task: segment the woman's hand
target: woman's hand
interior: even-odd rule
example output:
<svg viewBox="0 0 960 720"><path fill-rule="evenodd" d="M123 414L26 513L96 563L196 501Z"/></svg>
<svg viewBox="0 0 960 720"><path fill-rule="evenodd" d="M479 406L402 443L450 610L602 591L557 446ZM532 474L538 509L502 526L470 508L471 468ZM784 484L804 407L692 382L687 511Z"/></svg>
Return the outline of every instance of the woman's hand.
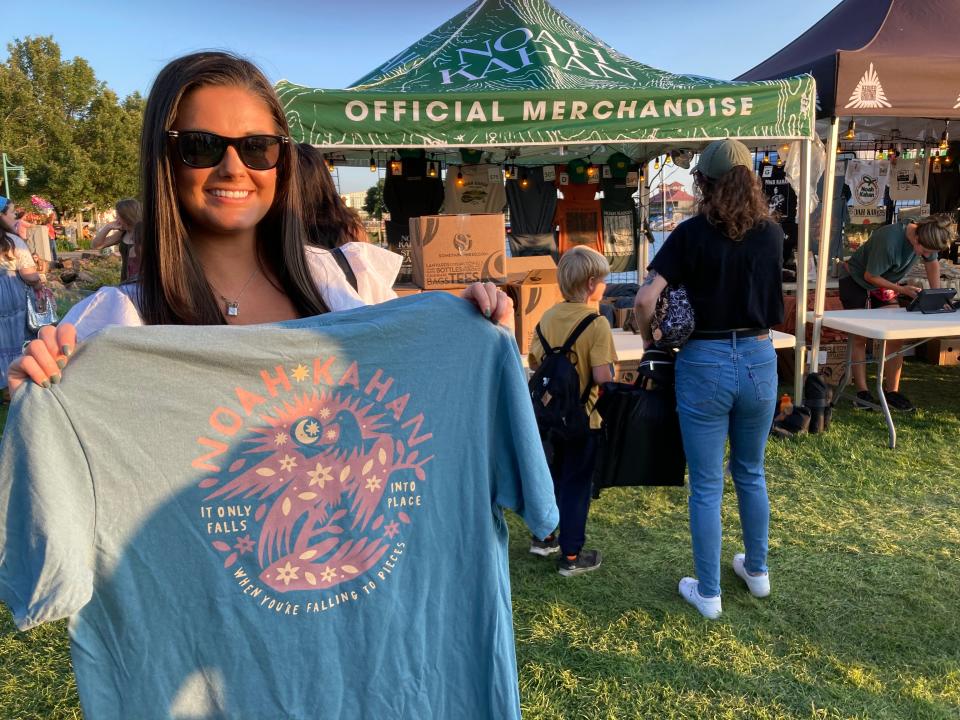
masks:
<svg viewBox="0 0 960 720"><path fill-rule="evenodd" d="M40 329L38 339L32 341L25 347L24 354L18 358L9 366L8 373L9 390L12 396L23 383L30 380L46 388L60 381L61 373L76 346L76 329L71 323L62 323L57 326L45 326Z"/></svg>
<svg viewBox="0 0 960 720"><path fill-rule="evenodd" d="M512 330L514 326L514 309L513 302L506 293L496 287L492 282L470 284L460 295L474 304L485 317Z"/></svg>

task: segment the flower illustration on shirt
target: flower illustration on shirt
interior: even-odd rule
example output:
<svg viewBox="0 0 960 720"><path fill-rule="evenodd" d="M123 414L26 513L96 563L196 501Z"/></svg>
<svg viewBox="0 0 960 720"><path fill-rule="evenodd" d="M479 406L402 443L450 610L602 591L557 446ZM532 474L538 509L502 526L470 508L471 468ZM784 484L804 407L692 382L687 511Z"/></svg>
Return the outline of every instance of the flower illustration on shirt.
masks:
<svg viewBox="0 0 960 720"><path fill-rule="evenodd" d="M211 545L226 555L225 568L239 563L243 571L276 593L320 592L364 577L395 552L406 527L413 522L412 509L422 505L418 487L428 479L424 468L434 457L421 444L432 437L419 414L403 415L410 397L400 393L402 403L392 409L386 401L372 402L371 391L358 381L356 389L295 391L258 415L217 478L205 479L204 517L225 518L220 532L238 532L228 544L216 539ZM411 419L417 427L403 428Z"/></svg>
<svg viewBox="0 0 960 720"><path fill-rule="evenodd" d="M285 585L289 585L290 581L298 578L297 574L300 568L298 567L292 567L290 562L288 561L284 567L277 568L276 573L277 580L284 582Z"/></svg>

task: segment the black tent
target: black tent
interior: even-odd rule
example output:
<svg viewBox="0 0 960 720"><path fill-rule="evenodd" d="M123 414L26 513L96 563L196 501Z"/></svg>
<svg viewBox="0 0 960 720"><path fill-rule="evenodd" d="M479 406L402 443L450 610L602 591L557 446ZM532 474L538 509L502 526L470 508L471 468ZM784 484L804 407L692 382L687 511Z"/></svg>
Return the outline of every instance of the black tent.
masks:
<svg viewBox="0 0 960 720"><path fill-rule="evenodd" d="M807 72L815 76L818 90L818 115L823 116L851 117L878 116L901 118L960 118L960 0L844 0L818 23L777 53L736 79L754 81L788 77Z"/></svg>
<svg viewBox="0 0 960 720"><path fill-rule="evenodd" d="M830 119L826 158L833 158L837 149L840 117L855 120L858 140L903 138L930 147L946 139L950 120L960 118L960 0L844 0L816 24L777 53L736 79L754 81L771 80L808 72L815 77L818 93L818 116ZM816 372L825 296L828 252L834 194L834 172L825 174L819 248L819 258L810 369Z"/></svg>

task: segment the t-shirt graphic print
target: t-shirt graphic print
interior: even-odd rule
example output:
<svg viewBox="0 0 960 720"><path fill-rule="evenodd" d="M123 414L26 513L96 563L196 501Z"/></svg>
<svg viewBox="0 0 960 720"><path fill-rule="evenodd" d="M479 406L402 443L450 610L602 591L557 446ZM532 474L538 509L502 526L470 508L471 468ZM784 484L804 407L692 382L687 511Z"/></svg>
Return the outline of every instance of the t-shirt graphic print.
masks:
<svg viewBox="0 0 960 720"><path fill-rule="evenodd" d="M57 389L27 388L14 404L0 450L0 594L21 629L70 616L71 646L80 699L86 716L100 718L519 718L504 507L520 512L533 533L545 537L557 524L556 506L514 339L459 298L433 293L283 324L251 327L149 327L108 329L80 347Z"/></svg>

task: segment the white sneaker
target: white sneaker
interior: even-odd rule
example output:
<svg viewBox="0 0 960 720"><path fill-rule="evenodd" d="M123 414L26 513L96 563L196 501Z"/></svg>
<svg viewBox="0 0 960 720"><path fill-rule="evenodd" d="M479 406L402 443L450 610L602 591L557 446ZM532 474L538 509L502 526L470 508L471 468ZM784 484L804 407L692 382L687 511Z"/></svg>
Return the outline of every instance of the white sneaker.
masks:
<svg viewBox="0 0 960 720"><path fill-rule="evenodd" d="M679 583L679 593L686 601L692 605L706 618L711 620L718 618L722 611L720 596L710 598L706 598L700 595L698 587L698 582L695 578L689 577L683 577Z"/></svg>
<svg viewBox="0 0 960 720"><path fill-rule="evenodd" d="M733 556L732 566L734 571L746 584L750 592L753 596L758 598L767 597L770 593L769 573L765 573L757 576L749 574L744 567L745 557L745 553L740 553Z"/></svg>

